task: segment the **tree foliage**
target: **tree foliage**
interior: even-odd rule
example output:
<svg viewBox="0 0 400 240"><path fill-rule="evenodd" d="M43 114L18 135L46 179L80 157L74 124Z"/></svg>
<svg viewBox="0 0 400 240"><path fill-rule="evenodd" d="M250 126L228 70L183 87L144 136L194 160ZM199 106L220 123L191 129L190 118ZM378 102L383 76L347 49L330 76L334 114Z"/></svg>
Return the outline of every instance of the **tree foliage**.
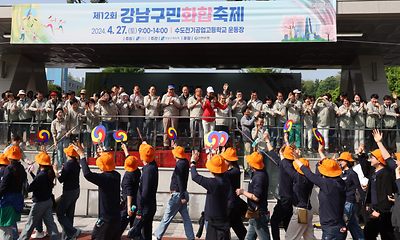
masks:
<svg viewBox="0 0 400 240"><path fill-rule="evenodd" d="M258 68L250 68L248 69L243 69L239 72L244 73L280 73L283 71L280 69L274 69Z"/></svg>
<svg viewBox="0 0 400 240"><path fill-rule="evenodd" d="M315 81L311 80L302 80L301 83L302 91L302 95L313 95L317 98L322 96L326 93L330 93L332 96L332 100L335 102L340 93L340 72L339 72L334 76L330 76L323 80L316 79Z"/></svg>
<svg viewBox="0 0 400 240"><path fill-rule="evenodd" d="M62 88L60 86L53 84L48 84L47 87L48 85L48 89L49 93L53 92L53 91L58 93L58 94L62 93Z"/></svg>
<svg viewBox="0 0 400 240"><path fill-rule="evenodd" d="M386 67L385 70L388 83L390 92L394 92L399 95L400 93L400 67Z"/></svg>
<svg viewBox="0 0 400 240"><path fill-rule="evenodd" d="M102 72L107 73L144 73L145 71L145 69L143 68L107 68L103 70L102 71Z"/></svg>

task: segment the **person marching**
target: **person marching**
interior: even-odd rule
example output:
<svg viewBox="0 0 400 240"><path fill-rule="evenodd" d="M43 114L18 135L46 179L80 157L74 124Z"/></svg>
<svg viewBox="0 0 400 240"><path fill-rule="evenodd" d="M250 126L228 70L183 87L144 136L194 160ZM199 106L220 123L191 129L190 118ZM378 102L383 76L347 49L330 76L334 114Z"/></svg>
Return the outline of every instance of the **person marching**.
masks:
<svg viewBox="0 0 400 240"><path fill-rule="evenodd" d="M173 155L176 161L176 165L173 174L171 178L170 190L171 196L169 201L168 206L163 218L160 223L154 235L157 239L161 239L173 218L179 211L183 220L185 231L186 237L190 240L194 240L195 238L192 225L188 211L187 206L189 199L189 195L187 191L187 185L189 173L189 162L186 158L185 152L183 147L179 146L172 150Z"/></svg>
<svg viewBox="0 0 400 240"><path fill-rule="evenodd" d="M56 162L53 166L56 176L59 182L63 184L63 191L56 209L57 218L59 222L63 229L62 236L63 239L67 238L76 239L80 234L82 230L73 227L75 210L76 203L79 197L80 193L79 177L80 173L80 165L77 158L79 157L78 153L74 150L72 145L70 145L66 148L64 148L64 152L68 161L62 166L61 175L58 172L58 167Z"/></svg>
<svg viewBox="0 0 400 240"><path fill-rule="evenodd" d="M248 192L242 189L237 189L236 192L237 195L243 195L248 198L248 208L254 212L258 212L259 217L249 218L249 227L246 236L245 240L252 240L257 237L261 240L270 240L270 235L268 225L269 220L267 199L268 195L269 177L267 172L264 167L263 157L260 153L254 152L252 154L246 157L246 160L249 164L253 172L248 188ZM246 214L249 213L249 209Z"/></svg>
<svg viewBox="0 0 400 240"><path fill-rule="evenodd" d="M29 214L27 223L21 233L19 240L25 240L30 239L32 233L34 229L42 218L47 228L47 232L49 235L51 240L57 240L61 239L58 231L57 226L54 221L52 211L53 204L52 195L52 190L54 186L55 173L52 167L51 160L50 156L45 152L41 152L35 156L35 161L39 166L40 171L36 176L31 172L32 177L34 177L32 182L28 188L28 192L33 192L33 204Z"/></svg>
<svg viewBox="0 0 400 240"><path fill-rule="evenodd" d="M313 225L312 226L313 213L310 198L313 189L313 185L304 175L295 161L292 161L293 168L289 167L285 168L285 169L292 178L293 182L294 199L293 204L293 214L290 221L285 237L286 240L300 240L301 236L305 240L315 240ZM299 209L307 210L306 217L306 223L300 222L300 218ZM304 158L300 158L300 161L309 169L310 169L308 160Z"/></svg>
<svg viewBox="0 0 400 240"><path fill-rule="evenodd" d="M319 201L319 205L320 221L323 234L321 239L331 239L344 240L346 237L346 233L345 223L343 217L344 209L346 198L346 184L340 177L342 171L338 163L332 159L324 159L317 165L317 169L320 174L313 174L310 169L307 168L300 159L300 150L296 149L293 154L294 160L297 165L307 178L311 182L318 186L320 190L318 197Z"/></svg>
<svg viewBox="0 0 400 240"><path fill-rule="evenodd" d="M205 211L205 219L208 221L206 237L207 240L230 240L229 233L230 226L227 214L228 200L230 185L229 179L224 174L227 170L227 166L224 158L218 155L215 155L207 161L206 165L207 169L211 172L213 177L209 178L199 175L196 169L196 164L199 158L199 152L194 151L191 158L191 170L192 180L206 189L207 191L205 206L204 213Z"/></svg>
<svg viewBox="0 0 400 240"><path fill-rule="evenodd" d="M366 240L376 239L379 232L382 239L385 240L389 239L391 240L395 239L394 232L391 221L391 210L393 203L388 198L388 196L392 196L395 191L395 184L394 173L386 163L386 162L380 148L370 152L370 164L367 160L367 156L365 154L359 154L358 159L359 159L361 165L365 176L368 176L369 180L366 192L365 204L367 205L366 209L369 215L366 219L364 230L364 235ZM378 145L382 144L382 134L375 130L373 136ZM364 150L361 146L359 149L359 153L360 153ZM387 157L386 153L384 157Z"/></svg>
<svg viewBox="0 0 400 240"><path fill-rule="evenodd" d="M12 226L15 222L20 221L21 217L21 213L23 209L24 203L24 198L22 194L22 187L27 178L27 175L24 169L19 160L23 157L18 146L13 146L4 154L7 159L1 158L2 165L8 165L1 169L2 174L0 184L0 215L2 216L0 219L0 238L4 240L13 240Z"/></svg>
<svg viewBox="0 0 400 240"><path fill-rule="evenodd" d="M236 189L240 189L240 169L237 163L238 159L236 150L233 148L227 148L221 155L225 160L225 162L228 167L228 169L225 175L229 178L230 182L230 189L228 199L228 208L227 212L231 228L235 231L237 237L241 240L245 239L247 231L243 224L240 214L239 206L240 204L240 198L236 194Z"/></svg>
<svg viewBox="0 0 400 240"><path fill-rule="evenodd" d="M155 151L153 147L145 142L144 142L139 146L139 151L140 157L144 166L142 169L142 173L139 186L137 197L137 207L136 218L134 222L135 227L131 229L128 233L127 238L141 237L140 236L146 240L152 240L152 226L153 220L156 210L156 196L158 185L158 168L157 164L154 159Z"/></svg>
<svg viewBox="0 0 400 240"><path fill-rule="evenodd" d="M280 198L274 208L273 214L271 218L271 228L272 236L274 240L280 240L279 228L279 224L283 221L283 226L286 232L293 213L293 182L288 172L284 170L286 167L293 168L292 162L293 158L292 154L294 149L288 145L288 135L286 132L284 135L284 139L286 146L281 148L281 158L276 158L274 154L270 154L280 168L279 179L279 194ZM267 144L268 150L271 152L272 147L268 142ZM269 143L269 137L265 133L264 137ZM291 161L282 161L283 159L289 160Z"/></svg>
<svg viewBox="0 0 400 240"><path fill-rule="evenodd" d="M352 158L350 152L342 152L337 160L342 168L342 174L339 176L346 182L346 200L344 213L347 215L348 221L346 225L351 234L353 239L361 240L365 239L363 232L357 220L356 215L356 196L355 194L357 189L362 199L365 199L365 193L362 188L357 174L352 168L354 160Z"/></svg>
<svg viewBox="0 0 400 240"><path fill-rule="evenodd" d="M91 239L96 240L120 240L120 229L121 225L120 216L120 174L115 170L115 164L113 155L108 152L103 152L96 160L96 164L101 171L101 173L95 173L91 171L87 163L85 155L85 146L78 141L73 146L73 147L80 157L80 163L84 177L90 182L98 186L99 211L98 215L99 217L92 231L92 235Z"/></svg>
<svg viewBox="0 0 400 240"><path fill-rule="evenodd" d="M136 206L137 201L136 199L139 186L140 176L141 178L141 173L138 167L138 159L134 156L130 156L126 146L124 143L121 143L121 147L124 152L126 157L124 165L125 173L121 183L122 194L123 202L125 203L123 208L121 211L121 228L120 235L122 235L126 228L129 222L131 228L133 226L133 222L135 218L134 210L132 212L132 206Z"/></svg>

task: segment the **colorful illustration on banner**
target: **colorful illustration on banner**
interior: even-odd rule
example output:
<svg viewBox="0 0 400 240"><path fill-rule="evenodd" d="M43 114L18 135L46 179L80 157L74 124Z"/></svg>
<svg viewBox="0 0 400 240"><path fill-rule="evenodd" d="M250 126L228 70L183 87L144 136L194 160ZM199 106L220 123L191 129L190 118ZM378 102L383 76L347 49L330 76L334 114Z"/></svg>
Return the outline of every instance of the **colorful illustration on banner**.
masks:
<svg viewBox="0 0 400 240"><path fill-rule="evenodd" d="M128 137L128 136L126 132L122 130L120 130L116 131L113 135L113 136L116 142L123 142L127 141Z"/></svg>
<svg viewBox="0 0 400 240"><path fill-rule="evenodd" d="M49 141L50 135L49 131L45 130L40 130L37 134L37 138L40 143L47 143Z"/></svg>
<svg viewBox="0 0 400 240"><path fill-rule="evenodd" d="M291 119L287 121L284 126L284 132L290 132L291 129L293 125L293 120Z"/></svg>
<svg viewBox="0 0 400 240"><path fill-rule="evenodd" d="M319 131L315 128L313 128L313 133L315 137L320 144L325 147L325 142L323 137Z"/></svg>
<svg viewBox="0 0 400 240"><path fill-rule="evenodd" d="M170 127L170 129L169 127L167 133L170 140L177 140L177 132L174 128Z"/></svg>
<svg viewBox="0 0 400 240"><path fill-rule="evenodd" d="M103 142L105 140L106 132L106 128L102 125L100 125L96 127L92 130L91 136L93 143L96 144Z"/></svg>

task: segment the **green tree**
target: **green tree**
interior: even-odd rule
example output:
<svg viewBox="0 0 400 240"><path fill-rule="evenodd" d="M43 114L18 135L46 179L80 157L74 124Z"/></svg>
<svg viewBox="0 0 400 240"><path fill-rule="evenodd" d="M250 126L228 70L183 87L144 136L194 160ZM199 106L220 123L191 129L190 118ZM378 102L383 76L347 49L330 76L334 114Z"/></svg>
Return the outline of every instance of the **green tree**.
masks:
<svg viewBox="0 0 400 240"><path fill-rule="evenodd" d="M386 67L385 70L388 83L390 92L394 92L399 95L400 93L400 67Z"/></svg>
<svg viewBox="0 0 400 240"><path fill-rule="evenodd" d="M320 97L324 94L329 92L330 91L335 90L339 87L340 83L341 82L334 77L335 76L329 76L331 77L327 77L325 80L321 81L316 92L316 98Z"/></svg>
<svg viewBox="0 0 400 240"><path fill-rule="evenodd" d="M49 93L54 92L52 91L59 93L59 94L62 93L62 88L60 86L53 84L48 84L47 87L48 85L48 89Z"/></svg>
<svg viewBox="0 0 400 240"><path fill-rule="evenodd" d="M107 68L103 70L102 71L102 72L107 73L144 73L145 71L145 69L143 68Z"/></svg>
<svg viewBox="0 0 400 240"><path fill-rule="evenodd" d="M280 73L283 71L280 69L274 69L258 68L250 68L248 69L243 69L239 72L244 73Z"/></svg>
<svg viewBox="0 0 400 240"><path fill-rule="evenodd" d="M317 79L315 81L309 80L302 80L301 83L301 89L303 96L306 95L313 95L315 96L317 90L321 80Z"/></svg>

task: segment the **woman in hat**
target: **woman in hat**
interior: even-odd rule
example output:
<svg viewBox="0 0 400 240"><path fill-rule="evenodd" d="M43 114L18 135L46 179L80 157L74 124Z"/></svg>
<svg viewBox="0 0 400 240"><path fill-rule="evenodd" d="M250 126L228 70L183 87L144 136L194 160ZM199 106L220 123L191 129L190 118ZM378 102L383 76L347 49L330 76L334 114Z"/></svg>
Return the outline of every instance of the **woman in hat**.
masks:
<svg viewBox="0 0 400 240"><path fill-rule="evenodd" d="M50 98L46 103L44 108L47 113L47 122L51 123L56 117L56 113L57 106L58 106L60 102L58 98L58 95L55 91L51 92L49 96Z"/></svg>
<svg viewBox="0 0 400 240"><path fill-rule="evenodd" d="M35 161L39 166L40 172L37 174L28 188L28 192L33 192L33 198L32 196L33 204L29 214L27 223L22 231L19 240L25 240L29 239L35 227L38 223L41 218L43 218L45 224L49 235L51 240L60 240L60 235L56 225L53 218L52 211L53 204L52 195L52 190L54 186L54 182L55 174L50 160L50 156L45 152L41 152L35 156Z"/></svg>
<svg viewBox="0 0 400 240"><path fill-rule="evenodd" d="M285 169L291 177L293 181L293 190L294 194L293 209L293 214L289 223L288 227L286 231L285 239L290 240L300 240L301 236L305 240L315 240L313 225L312 226L313 213L310 198L312 191L313 187L313 183L308 180L304 175L300 168L294 160L292 163L293 168L289 167L285 168ZM307 213L307 224L299 223L299 209L306 209ZM304 158L299 159L309 170L309 161Z"/></svg>
<svg viewBox="0 0 400 240"><path fill-rule="evenodd" d="M236 151L234 148L227 148L221 155L225 160L226 165L229 167L225 175L227 176L230 181L230 189L228 199L228 208L227 212L231 228L235 231L237 237L241 240L245 239L247 231L243 224L240 213L239 205L240 207L241 199L236 194L236 189L240 188L240 169L237 163L238 159Z"/></svg>
<svg viewBox="0 0 400 240"><path fill-rule="evenodd" d="M244 195L248 200L248 208L252 211L258 212L259 218L249 219L249 226L246 237L246 240L251 240L257 237L262 240L270 240L270 235L268 225L269 220L268 209L268 205L267 201L268 195L269 177L267 172L264 168L263 158L261 154L256 152L251 153L253 154L247 156L246 160L249 164L253 172L248 188L248 192L242 189L237 189L236 192L237 195Z"/></svg>
<svg viewBox="0 0 400 240"><path fill-rule="evenodd" d="M29 138L30 132L30 123L32 119L32 112L28 109L33 101L30 98L26 97L25 91L23 90L19 90L18 94L19 100L17 101L17 105L19 121L21 123L19 126L19 134L23 139L24 133L25 131L26 135L26 146L30 146Z"/></svg>
<svg viewBox="0 0 400 240"><path fill-rule="evenodd" d="M0 203L0 239L10 240L13 239L13 224L16 225L15 223L20 220L21 213L23 208L24 200L22 194L22 186L26 179L26 174L23 167L18 160L22 158L19 147L11 147L9 152L0 155L0 199L3 199ZM18 237L18 234L15 236Z"/></svg>
<svg viewBox="0 0 400 240"><path fill-rule="evenodd" d="M319 208L321 227L323 232L322 239L331 239L344 240L346 237L346 230L345 223L343 218L344 208L346 197L346 184L340 177L342 171L338 163L332 159L325 159L320 162L317 168L320 174L313 174L300 160L300 150L296 149L293 154L294 160L300 169L309 180L320 188L320 191L318 196L319 202Z"/></svg>
<svg viewBox="0 0 400 240"><path fill-rule="evenodd" d="M56 212L57 218L59 222L63 229L62 236L63 239L67 238L76 239L82 231L73 227L73 223L75 210L75 206L80 194L79 176L80 174L80 165L78 161L79 154L74 150L72 145L70 145L66 148L64 148L64 152L68 161L62 166L61 175L58 172L58 168L57 163L53 166L56 176L59 182L63 184L63 191L59 201L57 205Z"/></svg>
<svg viewBox="0 0 400 240"><path fill-rule="evenodd" d="M346 225L351 234L353 239L357 239L360 240L364 239L364 235L362 230L357 220L356 215L356 196L355 194L357 190L361 196L361 199L365 199L365 193L361 186L357 173L353 171L354 160L352 158L350 152L344 152L340 154L339 159L337 159L342 169L342 174L339 176L346 182L346 200L344 213L346 214L347 218Z"/></svg>
<svg viewBox="0 0 400 240"><path fill-rule="evenodd" d="M68 122L64 119L63 115L64 113L62 108L57 108L56 111L56 119L53 120L51 124L51 132L53 137L54 143L54 148L56 149L57 153L57 162L56 166L61 168L63 164L67 161L66 157L63 152L63 148L64 149L67 147L68 143L68 138L70 135ZM66 135L66 137L62 139L61 138L65 135Z"/></svg>
<svg viewBox="0 0 400 240"><path fill-rule="evenodd" d="M120 94L120 101L118 101L116 105L117 105L118 111L118 115L129 115L130 110L130 106L129 95L126 93L124 92ZM128 126L129 118L127 117L123 117L119 118L119 129L126 131L128 130Z"/></svg>
<svg viewBox="0 0 400 240"><path fill-rule="evenodd" d="M199 152L195 151L192 155L191 164L191 170L192 180L206 189L207 191L205 207L205 217L208 222L207 229L206 239L211 240L229 240L229 228L230 230L229 220L227 215L228 199L230 184L229 180L224 174L227 170L227 166L224 158L218 155L215 155L207 161L206 165L207 169L211 172L213 177L209 178L199 175L196 169L196 163L199 158Z"/></svg>
<svg viewBox="0 0 400 240"><path fill-rule="evenodd" d="M122 180L121 184L123 203L124 201L124 206L121 212L121 230L120 232L122 236L129 222L131 228L133 226L133 222L135 218L134 210L132 210L132 206L136 207L136 198L139 186L140 179L141 173L138 167L138 159L134 156L130 156L126 146L123 142L121 145L126 157L124 165L125 173Z"/></svg>
<svg viewBox="0 0 400 240"><path fill-rule="evenodd" d="M112 100L108 91L102 91L100 95L99 104L99 115L102 115L101 123L106 129L106 137L104 142L105 146L106 147L110 147L110 142L112 138L112 131L116 129L116 118L114 117L106 117L108 116L117 115L117 109L116 105Z"/></svg>

